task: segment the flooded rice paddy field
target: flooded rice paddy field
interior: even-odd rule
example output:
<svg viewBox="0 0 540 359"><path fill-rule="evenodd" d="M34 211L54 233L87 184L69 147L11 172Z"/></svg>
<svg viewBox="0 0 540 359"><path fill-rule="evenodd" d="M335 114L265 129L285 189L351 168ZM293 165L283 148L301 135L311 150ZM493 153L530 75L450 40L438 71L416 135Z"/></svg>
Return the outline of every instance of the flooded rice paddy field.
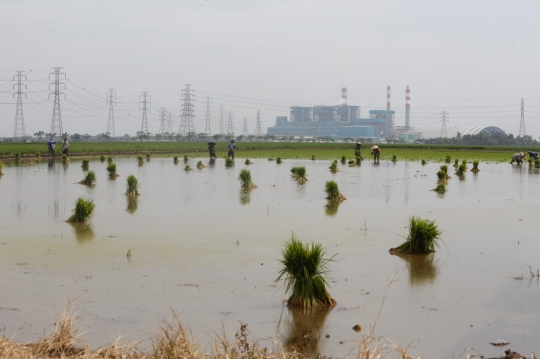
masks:
<svg viewBox="0 0 540 359"><path fill-rule="evenodd" d="M368 329L386 298L375 332L399 344L414 343L408 354L429 357L459 357L470 345L487 356L503 353L488 343L499 338L511 342L511 349L519 352L540 351L540 286L538 278L529 278L529 264L535 272L540 266L540 243L538 226L540 175L524 166L481 163L479 174L467 173L462 181L453 173L445 195L433 192L440 163L384 162L377 166L367 160L359 168L339 164L338 174L328 172L329 161L287 160L282 164L260 159L249 167L257 188L249 192L242 191L237 178L245 160L237 159L234 168L225 168L223 158L213 164L202 158L206 168L185 173L183 160L176 166L170 158L154 158L139 167L135 158L115 158L120 177L109 181L105 163L92 159L89 170L95 170L98 180L92 188L77 184L85 176L77 159L64 166L61 161L4 167L0 183L0 334L22 341L36 340L49 330L68 299L77 297L85 331L82 338L96 348L121 334L127 339L147 339L174 309L202 343L209 343L213 335L224 330L232 338L242 322L247 323L252 335L264 345L277 335L287 346L305 328L320 336L315 352L342 357L358 344L359 335L351 329L357 323ZM321 242L337 261L330 264L330 292L338 303L332 312L305 316L283 309L284 289L273 282L278 274L280 250L293 231L301 240ZM390 255L387 250L401 243L411 214L436 220L443 232L444 244L432 256L405 258ZM80 195L96 201L95 214L89 227L73 226L65 222ZM323 184L330 179L336 180L346 198L334 214L327 211ZM127 175L134 174L139 180L141 194L135 204L124 196ZM308 182L301 185L290 178L291 166L306 166ZM195 169L198 159L191 159L188 164ZM391 276L396 280L388 287Z"/></svg>

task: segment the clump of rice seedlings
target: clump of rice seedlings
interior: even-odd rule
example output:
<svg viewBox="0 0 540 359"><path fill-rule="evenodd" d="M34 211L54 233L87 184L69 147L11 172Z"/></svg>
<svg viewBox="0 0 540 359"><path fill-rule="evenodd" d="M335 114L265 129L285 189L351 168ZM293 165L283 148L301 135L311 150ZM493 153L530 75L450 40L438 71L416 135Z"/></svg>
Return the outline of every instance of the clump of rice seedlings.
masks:
<svg viewBox="0 0 540 359"><path fill-rule="evenodd" d="M202 163L202 161L198 161L197 164L197 168L200 169L207 167L203 165L205 164Z"/></svg>
<svg viewBox="0 0 540 359"><path fill-rule="evenodd" d="M479 167L479 162L478 160L474 160L473 163L473 168L470 170L475 173L479 172L478 165Z"/></svg>
<svg viewBox="0 0 540 359"><path fill-rule="evenodd" d="M178 164L179 163L179 159L178 156L174 156L173 159L174 164Z"/></svg>
<svg viewBox="0 0 540 359"><path fill-rule="evenodd" d="M355 165L355 160L350 160L349 162L348 160L349 167L354 167Z"/></svg>
<svg viewBox="0 0 540 359"><path fill-rule="evenodd" d="M281 164L282 162L282 161L281 157L277 157L276 162L277 164Z"/></svg>
<svg viewBox="0 0 540 359"><path fill-rule="evenodd" d="M339 191L338 184L334 181L327 181L325 184L325 190L327 195L326 199L333 202L340 202L346 199Z"/></svg>
<svg viewBox="0 0 540 359"><path fill-rule="evenodd" d="M285 292L290 295L286 305L291 308L300 308L331 307L336 305L335 301L328 292L326 276L328 270L327 266L330 261L333 261L333 257L329 258L325 257L326 251L320 243L303 243L293 234L290 240L286 242L282 252L283 257L280 261L282 266L278 277L275 281L284 280Z"/></svg>
<svg viewBox="0 0 540 359"><path fill-rule="evenodd" d="M147 161L149 161L150 160L151 154L149 153L147 153L146 156Z"/></svg>
<svg viewBox="0 0 540 359"><path fill-rule="evenodd" d="M192 170L190 166L188 165L186 165L184 169L184 171L188 172Z"/></svg>
<svg viewBox="0 0 540 359"><path fill-rule="evenodd" d="M339 171L337 165L337 161L334 161L329 168L332 173L335 173Z"/></svg>
<svg viewBox="0 0 540 359"><path fill-rule="evenodd" d="M241 187L244 189L249 189L256 188L256 184L255 186L251 179L251 175L250 171L246 169L242 169L239 175L238 180L242 183Z"/></svg>
<svg viewBox="0 0 540 359"><path fill-rule="evenodd" d="M422 165L426 165L428 163L423 159L421 163Z"/></svg>
<svg viewBox="0 0 540 359"><path fill-rule="evenodd" d="M298 182L302 183L307 181L306 172L306 168L303 166L298 166L300 167L295 167L296 169L296 173L295 171L296 176L297 177L295 177Z"/></svg>
<svg viewBox="0 0 540 359"><path fill-rule="evenodd" d="M67 219L68 222L83 223L87 221L92 216L95 205L92 200L79 197L76 202L75 209L74 207L72 216Z"/></svg>
<svg viewBox="0 0 540 359"><path fill-rule="evenodd" d="M94 171L89 171L83 180L80 182L78 183L83 184L89 186L93 184L96 180L96 176Z"/></svg>
<svg viewBox="0 0 540 359"><path fill-rule="evenodd" d="M356 165L359 165L357 166L361 165L362 161L363 160L359 157L357 157L356 160Z"/></svg>
<svg viewBox="0 0 540 359"><path fill-rule="evenodd" d="M391 253L402 254L427 254L435 252L435 248L439 246L439 241L441 233L434 221L430 221L426 219L422 219L419 217L411 216L409 220L409 233L404 243L397 247L390 250Z"/></svg>
<svg viewBox="0 0 540 359"><path fill-rule="evenodd" d="M106 168L109 173L109 177L111 178L115 178L119 176L118 175L116 171L116 164L114 163L112 163L108 165L107 168Z"/></svg>
<svg viewBox="0 0 540 359"><path fill-rule="evenodd" d="M460 167L459 166L459 160L457 159L455 159L453 167L454 166L456 168Z"/></svg>
<svg viewBox="0 0 540 359"><path fill-rule="evenodd" d="M462 165L466 166L465 167L465 171L467 168L467 162L468 161L464 160L462 161Z"/></svg>
<svg viewBox="0 0 540 359"><path fill-rule="evenodd" d="M443 183L438 183L436 188L434 190L435 192L440 193L441 193L441 194L446 192L446 185Z"/></svg>
<svg viewBox="0 0 540 359"><path fill-rule="evenodd" d="M465 164L461 163L463 164L460 164L456 172L456 174L461 176L465 173L466 169L467 169Z"/></svg>
<svg viewBox="0 0 540 359"><path fill-rule="evenodd" d="M248 159L245 160L245 165L249 165L253 163Z"/></svg>
<svg viewBox="0 0 540 359"><path fill-rule="evenodd" d="M100 160L102 163L105 161L105 156L101 155Z"/></svg>
<svg viewBox="0 0 540 359"><path fill-rule="evenodd" d="M138 165L141 166L144 164L144 160L143 156L140 156L139 154L138 159Z"/></svg>
<svg viewBox="0 0 540 359"><path fill-rule="evenodd" d="M446 177L447 180L451 178L448 174L448 166L444 165L443 165L441 166L440 167L440 171L441 169L444 173L445 171Z"/></svg>
<svg viewBox="0 0 540 359"><path fill-rule="evenodd" d="M447 163L451 163L451 156L449 155L448 154L445 158L444 162Z"/></svg>
<svg viewBox="0 0 540 359"><path fill-rule="evenodd" d="M398 156L394 155L392 157L392 162L397 162L397 157Z"/></svg>
<svg viewBox="0 0 540 359"><path fill-rule="evenodd" d="M316 156L314 155L312 155L311 160L316 160Z"/></svg>
<svg viewBox="0 0 540 359"><path fill-rule="evenodd" d="M14 154L15 160L16 161L18 162L20 159L21 154L18 152L17 152Z"/></svg>
<svg viewBox="0 0 540 359"><path fill-rule="evenodd" d="M534 162L535 166L535 168L540 168L540 159L536 159ZM473 170L474 168L474 162L473 164Z"/></svg>
<svg viewBox="0 0 540 359"><path fill-rule="evenodd" d="M291 171L291 173L292 177L296 179L297 177L297 172L299 167L297 166L293 167L292 167L290 171Z"/></svg>
<svg viewBox="0 0 540 359"><path fill-rule="evenodd" d="M189 161L189 159L187 155L184 155L184 162L185 162Z"/></svg>
<svg viewBox="0 0 540 359"><path fill-rule="evenodd" d="M441 184L447 184L447 173L442 170L441 170L437 172L438 182L436 183Z"/></svg>
<svg viewBox="0 0 540 359"><path fill-rule="evenodd" d="M67 155L65 154L63 154L62 157L62 162L65 163L69 162L69 159Z"/></svg>
<svg viewBox="0 0 540 359"><path fill-rule="evenodd" d="M138 187L138 182L137 178L133 175L129 175L127 178L127 189L125 193L126 195L133 196L137 196L141 193L138 192L139 185Z"/></svg>
<svg viewBox="0 0 540 359"><path fill-rule="evenodd" d="M274 158L268 158L268 161L274 161Z"/></svg>
<svg viewBox="0 0 540 359"><path fill-rule="evenodd" d="M533 165L533 160L534 159L530 158L528 160L529 167L531 168Z"/></svg>
<svg viewBox="0 0 540 359"><path fill-rule="evenodd" d="M108 164L113 163L113 157L111 156L110 155L107 159L107 162L110 163Z"/></svg>
<svg viewBox="0 0 540 359"><path fill-rule="evenodd" d="M346 156L342 156L341 161L342 164L345 164L346 162Z"/></svg>
<svg viewBox="0 0 540 359"><path fill-rule="evenodd" d="M234 165L234 160L231 158L227 157L226 159L225 157L225 166L228 167L233 167Z"/></svg>
<svg viewBox="0 0 540 359"><path fill-rule="evenodd" d="M84 171L88 170L89 166L89 160L86 160L86 159L82 161L82 165L81 166Z"/></svg>
<svg viewBox="0 0 540 359"><path fill-rule="evenodd" d="M0 161L0 176L3 175L2 170L4 166L5 165L1 162L3 161Z"/></svg>
<svg viewBox="0 0 540 359"><path fill-rule="evenodd" d="M41 160L41 156L40 152L37 152L35 153L37 161L40 161Z"/></svg>

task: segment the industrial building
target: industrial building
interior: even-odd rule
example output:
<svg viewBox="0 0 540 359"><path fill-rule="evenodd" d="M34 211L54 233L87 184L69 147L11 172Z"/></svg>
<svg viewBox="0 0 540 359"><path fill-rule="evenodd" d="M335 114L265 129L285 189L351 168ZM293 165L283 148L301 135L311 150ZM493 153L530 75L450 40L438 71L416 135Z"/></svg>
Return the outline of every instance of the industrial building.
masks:
<svg viewBox="0 0 540 359"><path fill-rule="evenodd" d="M423 139L432 139L444 137L447 138L461 137L467 135L475 135L484 134L489 135L497 133L506 134L503 130L498 127L494 126L457 126L453 127L447 127L444 131L439 127L415 127L414 132L418 134L418 138Z"/></svg>

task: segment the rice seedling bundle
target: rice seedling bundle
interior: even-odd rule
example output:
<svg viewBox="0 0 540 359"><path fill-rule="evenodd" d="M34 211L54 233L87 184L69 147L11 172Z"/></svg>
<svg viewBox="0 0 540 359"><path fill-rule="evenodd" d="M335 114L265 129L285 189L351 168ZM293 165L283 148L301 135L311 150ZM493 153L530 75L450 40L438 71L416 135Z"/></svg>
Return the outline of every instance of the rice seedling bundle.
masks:
<svg viewBox="0 0 540 359"><path fill-rule="evenodd" d="M74 207L72 216L68 218L67 222L83 223L90 219L93 213L95 206L92 200L79 197L76 202L75 209Z"/></svg>
<svg viewBox="0 0 540 359"><path fill-rule="evenodd" d="M444 184L443 185L447 183L447 174L443 171L441 170L437 172L438 182L436 183L440 184Z"/></svg>
<svg viewBox="0 0 540 359"><path fill-rule="evenodd" d="M421 163L422 165L426 165L428 163L423 159Z"/></svg>
<svg viewBox="0 0 540 359"><path fill-rule="evenodd" d="M144 160L143 156L140 156L139 154L138 158L138 162L139 166L142 166L144 164Z"/></svg>
<svg viewBox="0 0 540 359"><path fill-rule="evenodd" d="M473 163L473 168L470 170L475 173L479 172L479 167L478 169L479 163L479 161L478 160L474 160Z"/></svg>
<svg viewBox="0 0 540 359"><path fill-rule="evenodd" d="M268 158L268 161L274 161L274 158Z"/></svg>
<svg viewBox="0 0 540 359"><path fill-rule="evenodd" d="M184 169L184 171L188 172L191 171L191 167L188 165L186 165Z"/></svg>
<svg viewBox="0 0 540 359"><path fill-rule="evenodd" d="M529 167L532 167L533 165L533 160L534 159L530 158L528 160Z"/></svg>
<svg viewBox="0 0 540 359"><path fill-rule="evenodd" d="M69 159L67 155L65 154L63 154L62 157L62 162L65 163L69 162Z"/></svg>
<svg viewBox="0 0 540 359"><path fill-rule="evenodd" d="M356 160L356 165L361 165L362 161L363 160L359 157L357 157Z"/></svg>
<svg viewBox="0 0 540 359"><path fill-rule="evenodd" d="M346 162L346 156L342 156L341 161L342 164L345 164Z"/></svg>
<svg viewBox="0 0 540 359"><path fill-rule="evenodd" d="M348 163L350 167L354 167L355 165L355 160L350 160Z"/></svg>
<svg viewBox="0 0 540 359"><path fill-rule="evenodd" d="M40 152L36 152L35 154L38 161L41 159L41 155Z"/></svg>
<svg viewBox="0 0 540 359"><path fill-rule="evenodd" d="M468 161L464 160L462 161L462 165L464 165L466 171L467 167L467 162Z"/></svg>
<svg viewBox="0 0 540 359"><path fill-rule="evenodd" d="M110 163L108 164L113 163L113 159L112 156L109 156L107 159L107 162Z"/></svg>
<svg viewBox="0 0 540 359"><path fill-rule="evenodd" d="M234 166L234 160L231 158L227 157L226 159L225 157L225 165L226 167L230 167Z"/></svg>
<svg viewBox="0 0 540 359"><path fill-rule="evenodd" d="M5 165L1 162L3 161L0 161L0 175L3 175L2 170L4 166Z"/></svg>
<svg viewBox="0 0 540 359"><path fill-rule="evenodd" d="M444 173L445 171L446 176L446 180L450 179L451 178L448 174L448 166L444 165L443 165L441 166L440 167L440 171L441 169Z"/></svg>
<svg viewBox="0 0 540 359"><path fill-rule="evenodd" d="M290 171L291 171L291 174L293 178L297 178L297 171L299 167L292 167Z"/></svg>
<svg viewBox="0 0 540 359"><path fill-rule="evenodd" d="M151 157L150 153L147 153L146 155L146 159L149 160L150 160L150 156Z"/></svg>
<svg viewBox="0 0 540 359"><path fill-rule="evenodd" d="M207 167L203 165L202 161L198 161L197 164L197 168L200 169Z"/></svg>
<svg viewBox="0 0 540 359"><path fill-rule="evenodd" d="M101 155L100 160L102 163L105 161L105 156Z"/></svg>
<svg viewBox="0 0 540 359"><path fill-rule="evenodd" d="M456 173L459 175L463 175L465 173L466 169L466 165L462 163L463 164L460 164Z"/></svg>
<svg viewBox="0 0 540 359"><path fill-rule="evenodd" d="M80 166L84 169L82 170L88 170L89 166L89 160L86 160L86 159L82 161L82 165Z"/></svg>
<svg viewBox="0 0 540 359"><path fill-rule="evenodd" d="M303 182L307 181L306 174L306 168L303 166L298 166L300 167L296 167L296 178L299 182Z"/></svg>
<svg viewBox="0 0 540 359"><path fill-rule="evenodd" d="M316 160L316 156L314 155L312 155L311 160Z"/></svg>
<svg viewBox="0 0 540 359"><path fill-rule="evenodd" d="M189 159L187 155L184 155L184 162L185 162L189 161Z"/></svg>
<svg viewBox="0 0 540 359"><path fill-rule="evenodd" d="M245 164L245 165L249 165L253 163L248 159L246 159Z"/></svg>
<svg viewBox="0 0 540 359"><path fill-rule="evenodd" d="M448 155L445 157L445 161L443 162L447 163L451 163L451 157L452 156Z"/></svg>
<svg viewBox="0 0 540 359"><path fill-rule="evenodd" d="M179 163L179 159L178 156L174 156L173 160L174 164L178 164Z"/></svg>
<svg viewBox="0 0 540 359"><path fill-rule="evenodd" d="M242 169L239 175L238 179L241 183L241 187L244 189L248 189L257 188L254 184L251 179L251 175L250 171L246 169Z"/></svg>
<svg viewBox="0 0 540 359"><path fill-rule="evenodd" d="M138 189L139 187L137 178L133 175L129 175L126 180L127 182L127 186L126 195L137 196L139 195Z"/></svg>
<svg viewBox="0 0 540 359"><path fill-rule="evenodd" d="M535 166L535 168L540 168L540 159L536 159L534 162Z"/></svg>
<svg viewBox="0 0 540 359"><path fill-rule="evenodd" d="M456 169L459 165L459 160L457 159L455 159L453 167L454 166Z"/></svg>
<svg viewBox="0 0 540 359"><path fill-rule="evenodd" d="M330 200L328 201L340 202L344 200L345 200L345 198L339 191L338 184L334 181L327 181L325 184L325 190L327 195L326 199Z"/></svg>
<svg viewBox="0 0 540 359"><path fill-rule="evenodd" d="M397 161L397 157L398 156L394 155L392 157L392 162L396 162Z"/></svg>
<svg viewBox="0 0 540 359"><path fill-rule="evenodd" d="M443 183L439 183L435 189L433 190L437 192L437 193L441 193L441 194L446 192L446 185Z"/></svg>
<svg viewBox="0 0 540 359"><path fill-rule="evenodd" d="M435 248L439 246L438 241L442 232L440 231L434 221L430 221L426 219L422 219L419 217L411 216L409 222L409 232L405 242L396 248L391 249L391 251L401 254L427 254L435 252Z"/></svg>
<svg viewBox="0 0 540 359"><path fill-rule="evenodd" d="M17 151L14 155L15 157L15 161L19 161L20 159L21 154L18 152Z"/></svg>
<svg viewBox="0 0 540 359"><path fill-rule="evenodd" d="M107 171L109 172L109 176L112 178L116 178L118 176L116 170L116 164L114 163L112 163L107 166Z"/></svg>
<svg viewBox="0 0 540 359"><path fill-rule="evenodd" d="M328 271L327 264L334 259L325 257L326 251L320 243L303 243L293 234L291 239L285 243L280 261L282 267L276 282L284 280L285 293L290 294L287 305L292 308L299 308L330 307L335 305L336 303L327 290L327 284L326 275Z"/></svg>
<svg viewBox="0 0 540 359"><path fill-rule="evenodd" d="M94 171L89 171L85 177L80 183L88 186L92 185L96 180L96 176Z"/></svg>
<svg viewBox="0 0 540 359"><path fill-rule="evenodd" d="M337 161L334 161L329 168L331 172L335 173L338 172Z"/></svg>
<svg viewBox="0 0 540 359"><path fill-rule="evenodd" d="M282 161L281 157L277 157L276 162L277 164L281 164L282 162Z"/></svg>

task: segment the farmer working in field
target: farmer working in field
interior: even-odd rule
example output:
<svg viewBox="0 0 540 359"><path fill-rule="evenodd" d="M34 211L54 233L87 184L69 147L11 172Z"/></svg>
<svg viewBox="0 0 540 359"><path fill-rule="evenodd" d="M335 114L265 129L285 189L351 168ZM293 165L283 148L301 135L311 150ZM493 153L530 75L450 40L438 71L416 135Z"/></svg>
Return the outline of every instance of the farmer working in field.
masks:
<svg viewBox="0 0 540 359"><path fill-rule="evenodd" d="M208 149L210 157L210 159L217 158L215 151L215 147L216 143L214 142L208 142Z"/></svg>
<svg viewBox="0 0 540 359"><path fill-rule="evenodd" d="M361 142L358 141L356 144L355 151L355 155L356 157L361 159L362 161L363 159L363 157L361 155L361 149L362 145Z"/></svg>
<svg viewBox="0 0 540 359"><path fill-rule="evenodd" d="M380 154L381 152L378 146L374 145L376 146L372 146L371 148L373 151L374 159L374 163L379 163Z"/></svg>
<svg viewBox="0 0 540 359"><path fill-rule="evenodd" d="M49 154L55 155L55 149L56 141L52 141L52 140L47 143L48 151Z"/></svg>
<svg viewBox="0 0 540 359"><path fill-rule="evenodd" d="M234 153L236 149L235 140L233 139L231 139L229 144L228 147L228 157L232 157L233 160L234 158Z"/></svg>
<svg viewBox="0 0 540 359"><path fill-rule="evenodd" d="M539 156L538 152L528 151L529 156L534 159L537 160L539 159Z"/></svg>
<svg viewBox="0 0 540 359"><path fill-rule="evenodd" d="M64 137L63 141L62 148L63 155L64 153L67 157L69 154L69 144L66 137L65 139Z"/></svg>
<svg viewBox="0 0 540 359"><path fill-rule="evenodd" d="M522 164L523 159L526 159L526 155L522 152L514 154L510 163L511 164L513 164L514 161L518 163L516 164Z"/></svg>

